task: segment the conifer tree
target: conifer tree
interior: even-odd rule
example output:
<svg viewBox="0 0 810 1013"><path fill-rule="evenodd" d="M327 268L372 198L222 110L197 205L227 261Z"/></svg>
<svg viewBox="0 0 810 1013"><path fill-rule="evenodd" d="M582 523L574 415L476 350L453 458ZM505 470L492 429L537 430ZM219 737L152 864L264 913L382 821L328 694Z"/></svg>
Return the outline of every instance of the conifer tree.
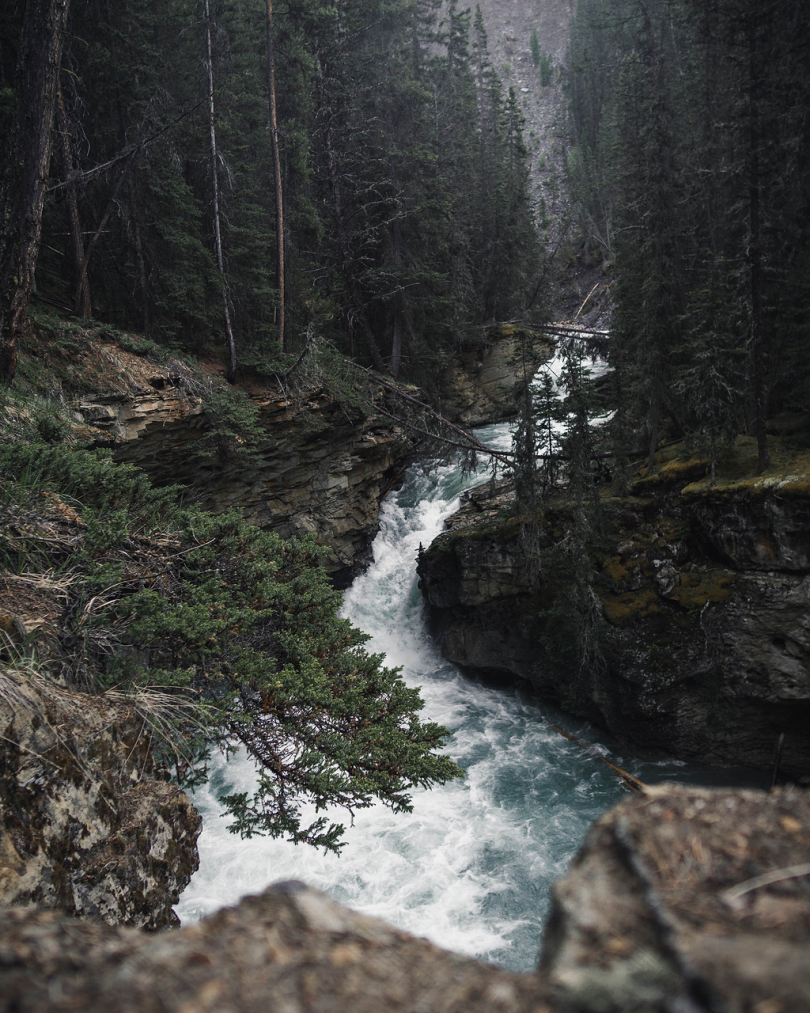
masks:
<svg viewBox="0 0 810 1013"><path fill-rule="evenodd" d="M26 314L39 254L43 207L52 151L52 130L58 90L64 36L69 10L69 0L27 0L19 48L14 94L14 118L9 155L0 193L0 209L2 213L2 234L0 238L0 382L9 385L15 376Z"/></svg>

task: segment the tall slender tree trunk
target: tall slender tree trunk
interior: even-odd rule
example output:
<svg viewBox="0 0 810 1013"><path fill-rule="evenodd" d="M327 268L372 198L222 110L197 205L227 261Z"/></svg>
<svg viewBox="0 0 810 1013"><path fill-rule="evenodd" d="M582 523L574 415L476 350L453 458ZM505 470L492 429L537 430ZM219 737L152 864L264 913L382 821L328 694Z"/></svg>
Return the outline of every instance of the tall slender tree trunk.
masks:
<svg viewBox="0 0 810 1013"><path fill-rule="evenodd" d="M66 184L67 201L74 261L77 281L74 302L74 312L88 319L92 314L92 309L88 277L85 268L85 251L75 183L71 181L73 166L70 138L69 125L63 95L60 88L57 97L57 121L61 142L61 148L63 179Z"/></svg>
<svg viewBox="0 0 810 1013"><path fill-rule="evenodd" d="M758 473L762 472L771 466L765 422L766 406L764 374L765 370L762 328L762 264L760 202L761 191L759 158L760 136L759 114L760 90L760 59L758 51L758 15L754 9L750 12L749 32L749 246L748 253L751 308L750 333L750 369L754 415L754 428L758 446Z"/></svg>
<svg viewBox="0 0 810 1013"><path fill-rule="evenodd" d="M28 302L33 285L41 237L42 214L52 149L52 130L64 35L70 0L28 0L22 29L17 69L16 112L12 138L11 171L4 181L2 200L3 232L0 253L0 381L9 386L16 372Z"/></svg>
<svg viewBox="0 0 810 1013"><path fill-rule="evenodd" d="M338 175L332 136L330 114L326 100L326 89L323 72L320 61L316 59L316 73L318 84L321 113L325 121L324 132L324 143L329 184L336 230L346 283L351 301L354 319L360 323L363 336L375 369L380 373L387 372L383 358L366 313L361 291L354 274L349 240L344 223Z"/></svg>
<svg viewBox="0 0 810 1013"><path fill-rule="evenodd" d="M211 174L213 197L214 227L215 245L218 270L220 275L225 322L229 346L230 362L227 378L232 384L235 380L237 363L235 343L231 319L226 276L225 272L221 232L217 162L218 157L216 140L211 27L209 7L209 0L205 0L209 113L209 127L211 158Z"/></svg>
<svg viewBox="0 0 810 1013"><path fill-rule="evenodd" d="M151 328L151 320L149 300L149 286L140 225L135 187L132 175L125 169L130 197L130 204L134 234L136 256L138 267L138 274L142 300L142 328L145 335L149 335ZM113 205L111 201L102 220L102 224L92 239L87 258L89 260L90 253L107 220L109 211Z"/></svg>
<svg viewBox="0 0 810 1013"><path fill-rule="evenodd" d="M401 361L403 338L403 320L402 295L398 292L394 301L394 315L393 324L392 347L389 370L392 376L396 378L399 372ZM400 273L402 262L402 232L399 218L395 217L392 225L393 255L398 284L401 283Z"/></svg>
<svg viewBox="0 0 810 1013"><path fill-rule="evenodd" d="M278 320L280 345L285 348L285 266L283 197L281 167L278 140L276 101L274 48L274 29L272 0L266 0L267 41L269 110L270 120L271 144L273 160L276 208L277 252L277 284L279 296L279 311Z"/></svg>

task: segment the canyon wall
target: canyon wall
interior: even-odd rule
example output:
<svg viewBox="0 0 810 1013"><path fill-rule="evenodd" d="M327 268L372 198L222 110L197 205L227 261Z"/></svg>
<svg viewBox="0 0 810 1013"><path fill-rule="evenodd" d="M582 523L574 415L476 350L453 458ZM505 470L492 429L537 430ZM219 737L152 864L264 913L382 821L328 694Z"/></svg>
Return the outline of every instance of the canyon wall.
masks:
<svg viewBox="0 0 810 1013"><path fill-rule="evenodd" d="M592 554L596 571L592 584L604 621L603 663L565 672L551 651L548 625L560 575L544 574L534 584L527 571L509 489L479 487L419 561L421 584L443 655L465 669L530 681L544 697L597 723L634 748L719 765L741 765L769 770L781 735L781 770L796 778L810 777L810 507L807 474L801 458L764 477L732 479L710 486L704 460L673 458L654 475L637 479L626 497L602 497L606 534ZM542 517L541 543L547 549L562 537L570 520L563 505L548 505ZM739 452L751 450L741 437Z"/></svg>
<svg viewBox="0 0 810 1013"><path fill-rule="evenodd" d="M257 410L256 427L244 440L217 440L217 427L223 424L210 400L211 385L180 363L162 365L93 338L85 357L104 364L103 381L95 380L99 392L84 396L76 406L77 418L97 444L111 447L116 460L143 468L157 485L179 484L188 488L188 496L215 513L238 507L247 521L289 538L311 534L330 550L323 563L338 587L346 587L370 558L370 546L377 531L380 502L399 479L414 446L406 429L394 420L401 407L393 396L379 403L386 410L374 415L337 399L320 383L298 379L294 389L284 390L279 381L245 381L237 391L248 396ZM528 344L532 363L550 356L551 345L538 334L507 326L493 330L485 340L463 353L445 376L448 394L441 410L451 419L466 425L483 425L514 416L523 373L518 355L521 339Z"/></svg>

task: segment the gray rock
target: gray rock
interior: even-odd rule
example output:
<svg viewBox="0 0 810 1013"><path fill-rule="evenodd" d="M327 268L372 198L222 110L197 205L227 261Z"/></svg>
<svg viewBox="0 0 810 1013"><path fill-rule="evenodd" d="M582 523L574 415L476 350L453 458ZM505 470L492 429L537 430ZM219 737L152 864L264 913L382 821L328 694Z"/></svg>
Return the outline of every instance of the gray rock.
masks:
<svg viewBox="0 0 810 1013"><path fill-rule="evenodd" d="M345 909L318 891L287 883L221 911L192 927L153 935L74 920L53 912L0 908L0 1010L18 1013L77 1010L113 1010L128 1013L366 1013L545 1013L550 1009L547 990L537 976L511 974L446 951L375 920Z"/></svg>
<svg viewBox="0 0 810 1013"><path fill-rule="evenodd" d="M156 1013L447 1013L715 1013L804 1013L810 1000L810 964L806 959L810 925L810 886L795 870L805 868L810 827L810 794L803 792L774 793L711 790L662 785L620 804L593 826L567 877L556 885L539 970L532 974L513 974L448 952L372 918L350 911L298 881L285 881L189 927L151 934L35 908L0 908L0 1011L27 1013L86 1010Z"/></svg>
<svg viewBox="0 0 810 1013"><path fill-rule="evenodd" d="M0 904L58 907L76 915L93 916L108 923L155 929L178 923L172 908L198 865L196 842L201 826L200 817L180 788L156 777L151 753L152 739L146 717L134 704L64 690L31 673L6 670L0 676Z"/></svg>
<svg viewBox="0 0 810 1013"><path fill-rule="evenodd" d="M571 1007L606 1012L643 1008L739 1013L768 1010L799 1013L810 1005L810 889L808 876L795 876L756 886L759 874L794 868L806 862L810 822L810 794L798 791L770 794L751 791L722 791L663 785L616 806L593 826L567 877L553 888L553 907L545 933L540 969L553 985L563 989ZM735 902L734 891L743 891Z"/></svg>
<svg viewBox="0 0 810 1013"><path fill-rule="evenodd" d="M545 612L553 595L553 583L541 575L539 586L533 583L522 552L517 522L508 516L508 502L497 488L468 501L420 558L418 570L432 626L443 655L465 669L492 677L527 679L543 696L605 727L629 746L717 765L741 765L771 770L777 738L783 733L782 772L799 779L810 774L810 578L788 567L765 570L758 565L728 569L702 550L711 535L701 527L688 539L662 537L661 528L685 530L696 523L698 497L665 500L655 524L639 518L660 508L653 500L641 500L634 511L625 499L617 520L615 556L605 558L597 589L610 633L603 667L584 671L575 680L544 653ZM566 520L549 512L540 538L548 546ZM748 516L752 533L760 523L759 506ZM773 555L777 560L788 558L788 544ZM806 549L794 544L793 560ZM802 544L810 545L810 526Z"/></svg>

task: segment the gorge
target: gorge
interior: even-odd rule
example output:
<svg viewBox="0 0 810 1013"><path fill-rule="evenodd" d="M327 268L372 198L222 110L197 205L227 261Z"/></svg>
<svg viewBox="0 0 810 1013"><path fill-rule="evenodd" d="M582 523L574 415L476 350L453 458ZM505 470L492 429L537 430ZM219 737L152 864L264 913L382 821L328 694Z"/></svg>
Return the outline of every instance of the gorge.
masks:
<svg viewBox="0 0 810 1013"><path fill-rule="evenodd" d="M286 5L190 0L11 0L0 13L0 1013L104 1010L211 1013L806 1013L810 995L810 381L807 322L810 305L810 8L796 0L481 0L306 0Z"/></svg>

